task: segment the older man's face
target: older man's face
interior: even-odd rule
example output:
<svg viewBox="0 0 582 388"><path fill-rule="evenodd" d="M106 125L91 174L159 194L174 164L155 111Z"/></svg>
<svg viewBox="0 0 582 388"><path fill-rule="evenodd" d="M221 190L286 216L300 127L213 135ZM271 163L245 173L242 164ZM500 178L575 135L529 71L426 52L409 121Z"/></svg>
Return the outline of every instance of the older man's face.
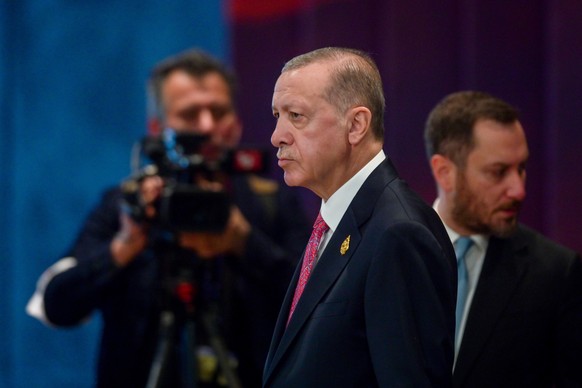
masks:
<svg viewBox="0 0 582 388"><path fill-rule="evenodd" d="M302 68L285 72L279 78L275 86L272 103L273 115L278 120L270 141L278 150L279 165L284 171L285 182L291 186L300 186L308 188L324 199L329 198L344 182L344 172L345 156L349 146L347 136L348 125L344 117L322 96L329 79L329 68L323 64L315 63Z"/></svg>

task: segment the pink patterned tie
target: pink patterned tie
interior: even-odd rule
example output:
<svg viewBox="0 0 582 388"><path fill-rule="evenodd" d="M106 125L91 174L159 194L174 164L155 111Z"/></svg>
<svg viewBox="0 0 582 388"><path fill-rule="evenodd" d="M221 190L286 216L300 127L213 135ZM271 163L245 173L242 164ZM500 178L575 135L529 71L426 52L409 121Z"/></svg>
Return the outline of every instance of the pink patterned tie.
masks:
<svg viewBox="0 0 582 388"><path fill-rule="evenodd" d="M287 325L289 324L290 320L307 282L310 276L321 240L322 236L329 228L319 213L318 216L314 224L312 233L307 246L303 260L300 276L296 287L289 314Z"/></svg>

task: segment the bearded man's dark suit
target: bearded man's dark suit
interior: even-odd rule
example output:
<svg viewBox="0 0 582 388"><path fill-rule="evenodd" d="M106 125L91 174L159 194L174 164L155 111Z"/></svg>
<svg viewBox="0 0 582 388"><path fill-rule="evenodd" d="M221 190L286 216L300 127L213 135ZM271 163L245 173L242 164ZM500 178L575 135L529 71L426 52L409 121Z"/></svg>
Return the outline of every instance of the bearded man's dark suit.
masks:
<svg viewBox="0 0 582 388"><path fill-rule="evenodd" d="M510 238L490 238L480 277L468 315L466 326L454 372L454 387L582 387L582 263L578 254L549 240L533 230L520 225L516 233Z"/></svg>
<svg viewBox="0 0 582 388"><path fill-rule="evenodd" d="M263 377L264 387L364 387L386 386L450 387L452 376L454 322L456 291L456 263L452 246L443 226L435 212L400 179L390 161L386 160L372 172L351 203L316 265L287 328L288 312L300 271L298 266L286 295L276 326ZM340 248L349 235L349 246L343 255Z"/></svg>

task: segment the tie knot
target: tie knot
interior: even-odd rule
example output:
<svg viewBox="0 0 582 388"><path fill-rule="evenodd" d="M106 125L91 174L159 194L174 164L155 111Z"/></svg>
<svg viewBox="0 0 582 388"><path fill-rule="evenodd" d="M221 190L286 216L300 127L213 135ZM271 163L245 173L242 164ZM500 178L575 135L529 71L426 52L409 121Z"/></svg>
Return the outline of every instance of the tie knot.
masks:
<svg viewBox="0 0 582 388"><path fill-rule="evenodd" d="M325 222L322 217L320 213L319 213L314 223L313 230L314 228L314 232L324 233L325 232L329 229L329 227Z"/></svg>
<svg viewBox="0 0 582 388"><path fill-rule="evenodd" d="M469 237L465 236L461 236L456 240L455 245L455 249L456 255L458 260L465 257L466 254L469 249L473 243L473 240Z"/></svg>

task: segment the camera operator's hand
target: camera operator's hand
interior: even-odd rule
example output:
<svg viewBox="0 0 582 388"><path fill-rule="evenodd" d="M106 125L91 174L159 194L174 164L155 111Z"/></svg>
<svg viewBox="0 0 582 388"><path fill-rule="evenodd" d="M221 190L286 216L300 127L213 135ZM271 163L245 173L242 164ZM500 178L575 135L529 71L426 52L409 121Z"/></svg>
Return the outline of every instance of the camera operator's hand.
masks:
<svg viewBox="0 0 582 388"><path fill-rule="evenodd" d="M152 175L144 178L141 183L140 188L141 201L145 210L145 215L146 219L153 219L156 215L156 209L154 203L161 195L164 186L164 182L162 178L158 175Z"/></svg>
<svg viewBox="0 0 582 388"><path fill-rule="evenodd" d="M120 229L115 236L110 245L110 248L114 262L120 267L128 265L137 255L143 251L147 243L147 233L148 225L139 223L132 219L129 215L122 211L120 215ZM155 208L153 204L160 196L163 186L163 180L158 176L149 176L142 181L140 187L140 199L143 204L146 218L153 218L155 215Z"/></svg>
<svg viewBox="0 0 582 388"><path fill-rule="evenodd" d="M145 248L147 241L147 236L146 227L136 222L127 214L122 212L120 215L120 220L121 228L115 236L110 245L110 248L114 262L117 266L122 267L127 265Z"/></svg>
<svg viewBox="0 0 582 388"><path fill-rule="evenodd" d="M182 232L179 236L179 242L182 247L194 250L200 258L209 259L221 254L232 254L240 257L244 252L247 239L251 231L251 226L237 207L233 206L231 209L229 218L224 231L219 233L203 232Z"/></svg>

